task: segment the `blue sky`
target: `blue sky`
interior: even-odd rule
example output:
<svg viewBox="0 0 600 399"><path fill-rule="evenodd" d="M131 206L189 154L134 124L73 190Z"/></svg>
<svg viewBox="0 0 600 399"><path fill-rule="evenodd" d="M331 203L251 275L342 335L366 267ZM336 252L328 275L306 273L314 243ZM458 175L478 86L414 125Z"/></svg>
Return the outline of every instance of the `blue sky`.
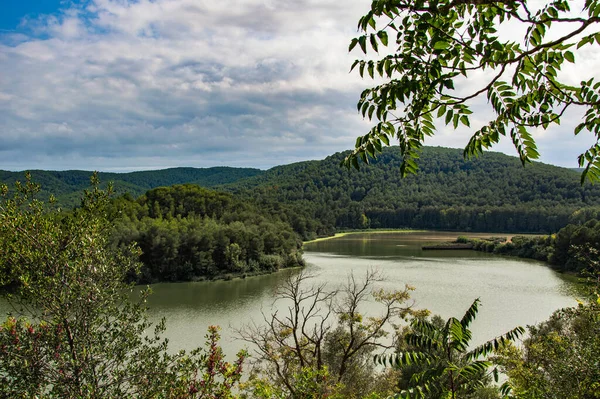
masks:
<svg viewBox="0 0 600 399"><path fill-rule="evenodd" d="M37 18L43 15L57 13L61 7L69 6L64 0L0 0L2 12L0 14L0 31L13 31L23 29L18 26L27 18Z"/></svg>
<svg viewBox="0 0 600 399"><path fill-rule="evenodd" d="M1 0L1 7L2 11L0 14L0 30L13 30L17 29L23 18L28 17L36 18L42 14L48 14L57 12L61 5L62 0Z"/></svg>
<svg viewBox="0 0 600 399"><path fill-rule="evenodd" d="M357 136L366 133L371 125L358 116L355 105L362 90L372 83L347 72L356 55L346 52L358 19L371 3L366 0L350 0L340 7L337 0L88 0L82 3L53 0L0 0L0 169L21 170L38 168L59 170L72 169L123 171L181 166L206 167L223 165L265 168L310 159L321 159L335 152L352 148ZM573 139L572 129L581 115L573 112L564 118L562 126L534 133L544 162L571 167L576 166L576 157L594 141L584 134ZM439 133L425 144L464 148L472 130L450 130L439 124ZM565 72L575 79L599 71L600 54L595 51L578 58L578 69ZM489 117L485 100L473 104L476 110L471 123L475 128ZM515 155L508 139L494 149Z"/></svg>

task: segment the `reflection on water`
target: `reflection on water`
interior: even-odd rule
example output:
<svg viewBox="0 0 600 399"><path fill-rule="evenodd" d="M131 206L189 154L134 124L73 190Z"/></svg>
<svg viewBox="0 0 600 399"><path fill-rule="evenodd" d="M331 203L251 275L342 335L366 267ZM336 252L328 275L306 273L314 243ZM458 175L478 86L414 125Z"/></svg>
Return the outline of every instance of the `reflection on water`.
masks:
<svg viewBox="0 0 600 399"><path fill-rule="evenodd" d="M463 250L421 250L421 245L455 238L460 233L428 233L360 234L307 244L305 248L305 258L311 271L317 274L314 283L326 283L332 288L344 284L350 272L360 276L375 267L386 277L379 285L387 289L397 289L409 284L416 288L412 296L417 307L426 308L445 317L462 315L475 298L481 297L482 305L474 329L474 340L481 342L516 326L537 323L547 318L556 309L577 304L568 293L569 283L564 281L553 271L539 262L495 256L479 252ZM274 291L290 273L298 273L297 269L271 275L228 281L153 285L154 294L149 301L153 318L167 317L169 339L175 348L191 348L198 345L207 327L212 324L222 325L228 354L232 354L244 345L232 339L231 327L238 328L253 321L260 322L262 317L261 311L269 313L273 310Z"/></svg>
<svg viewBox="0 0 600 399"><path fill-rule="evenodd" d="M309 270L317 274L314 283L325 283L334 288L345 283L350 272L358 276L375 267L386 277L379 285L387 289L397 289L409 284L416 288L412 296L418 308L426 308L445 317L462 315L475 298L481 298L482 305L474 327L474 342L482 342L516 326L536 323L545 319L557 308L576 305L576 301L569 295L571 283L563 281L557 274L539 262L495 256L479 252L462 250L421 250L421 245L453 239L458 235L477 236L471 233L414 233L356 234L305 245L305 256ZM232 330L252 322L261 323L262 312L269 313L285 304L274 303L274 293L286 277L300 270L296 269L273 274L229 281L157 284L152 286L153 294L149 300L151 318L156 321L164 317L167 321L167 334L172 350L190 349L203 344L208 325L221 325L226 355L232 355L244 345L234 340ZM372 304L366 307L365 312L376 312Z"/></svg>

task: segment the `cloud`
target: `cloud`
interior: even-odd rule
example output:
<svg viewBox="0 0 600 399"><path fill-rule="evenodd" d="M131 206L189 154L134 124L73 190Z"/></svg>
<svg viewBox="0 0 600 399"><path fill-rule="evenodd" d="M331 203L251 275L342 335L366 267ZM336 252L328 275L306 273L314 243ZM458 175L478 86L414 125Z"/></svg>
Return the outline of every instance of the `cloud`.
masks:
<svg viewBox="0 0 600 399"><path fill-rule="evenodd" d="M355 35L356 22L369 5L363 2L341 2L332 0L137 0L93 0L75 3L55 14L24 21L18 33L0 34L0 146L1 168L20 169L28 168L125 170L174 166L205 166L222 165L266 167L308 159L317 159L353 146L355 137L366 132L370 126L357 115L355 105L361 91L371 83L347 72L355 56L347 53L349 40ZM469 131L451 132L441 128L440 135L429 144L459 146L466 144ZM549 145L548 153L552 154L556 146ZM556 140L554 132L547 140Z"/></svg>

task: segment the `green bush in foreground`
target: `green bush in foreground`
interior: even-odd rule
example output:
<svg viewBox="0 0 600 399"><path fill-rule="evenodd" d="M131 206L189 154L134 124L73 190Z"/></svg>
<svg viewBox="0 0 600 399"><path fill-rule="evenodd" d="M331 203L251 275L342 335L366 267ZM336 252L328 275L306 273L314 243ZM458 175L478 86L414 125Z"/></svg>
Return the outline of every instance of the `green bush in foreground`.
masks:
<svg viewBox="0 0 600 399"><path fill-rule="evenodd" d="M558 310L546 321L536 326L529 326L529 336L520 347L511 345L503 349L495 361L500 364L508 377L515 398L524 399L550 398L573 399L600 399L600 370L598 359L600 352L600 307L593 303L577 307Z"/></svg>
<svg viewBox="0 0 600 399"><path fill-rule="evenodd" d="M17 185L16 194L9 199L7 186L1 187L3 200L0 204L0 285L9 286L12 293L6 297L16 311L0 325L0 397L21 398L43 397L72 398L113 398L117 397L160 398L232 397L232 389L240 380L244 354L240 353L234 364L226 363L218 343L219 335L216 327L211 328L207 336L207 348L173 354L167 352L167 342L160 337L165 327L163 322L153 327L146 317L145 301L149 291L144 291L137 302L128 300L133 287L124 283L126 275L139 271L139 265L134 259L138 249L134 246L119 250L110 249L107 240L108 226L103 212L109 193L97 189L97 179L93 178L94 189L86 193L80 208L68 214L48 214L44 212L44 204L33 198L39 188L28 179L26 183Z"/></svg>

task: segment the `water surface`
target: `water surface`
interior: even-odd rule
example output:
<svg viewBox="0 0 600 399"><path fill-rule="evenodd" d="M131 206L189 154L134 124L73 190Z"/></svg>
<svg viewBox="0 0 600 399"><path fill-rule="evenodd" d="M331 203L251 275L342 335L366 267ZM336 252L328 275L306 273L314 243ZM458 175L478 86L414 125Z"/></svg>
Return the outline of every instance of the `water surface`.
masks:
<svg viewBox="0 0 600 399"><path fill-rule="evenodd" d="M497 256L468 250L421 250L421 245L454 239L459 235L476 236L468 233L449 233L427 232L422 233L377 233L355 234L305 245L306 271L316 275L313 284L327 284L331 289L340 288L352 272L358 279L370 270L377 270L385 277L377 286L390 290L402 289L406 283L415 287L412 297L416 308L425 308L444 317L461 316L476 297L483 301L474 328L474 341L482 342L517 326L537 323L546 319L556 309L577 304L571 293L572 285L541 262ZM278 308L284 311L285 303L274 303L275 292L290 274L299 273L299 268L273 274L229 281L155 284L151 287L154 293L149 299L150 315L155 322L164 317L167 322L167 335L172 350L191 349L202 345L208 325L221 325L225 353L230 357L245 344L235 340L233 330L253 322L262 323L262 312L268 314ZM373 314L380 309L373 303L368 303L363 309L366 314Z"/></svg>
<svg viewBox="0 0 600 399"><path fill-rule="evenodd" d="M316 284L326 284L333 289L346 283L350 272L359 278L370 270L377 269L385 278L377 286L390 290L403 288L406 283L415 287L412 297L416 308L425 308L444 317L461 316L476 297L483 302L474 326L474 341L482 342L517 326L537 323L546 319L554 310L577 304L571 293L572 284L561 279L559 275L541 262L500 256L467 250L420 250L423 244L444 241L468 234L428 232L423 233L379 233L353 234L338 238L307 244L305 248L305 258L308 264L306 269L317 276L312 280ZM154 295L150 298L151 313L154 318L166 317L172 347L189 349L197 345L209 325L214 324L222 326L225 346L231 355L244 344L233 340L231 329L240 328L247 323L263 321L261 312L269 313L284 304L274 304L274 293L288 275L300 272L297 268L270 275L228 281L153 285ZM364 308L366 314L380 310L373 303Z"/></svg>

